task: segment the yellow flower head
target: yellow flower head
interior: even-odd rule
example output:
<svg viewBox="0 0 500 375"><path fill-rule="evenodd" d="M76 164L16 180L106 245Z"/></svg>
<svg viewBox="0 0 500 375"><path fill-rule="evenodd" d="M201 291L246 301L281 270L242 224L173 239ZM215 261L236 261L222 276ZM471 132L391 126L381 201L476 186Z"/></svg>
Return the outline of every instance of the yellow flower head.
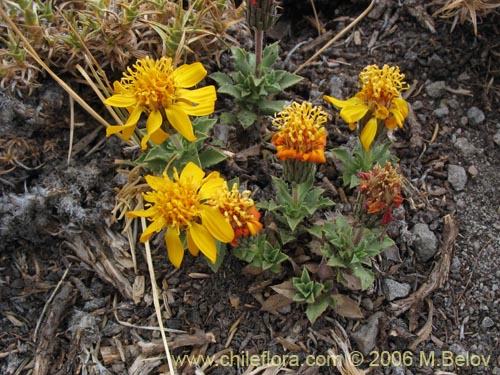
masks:
<svg viewBox="0 0 500 375"><path fill-rule="evenodd" d="M394 130L397 126L402 127L404 121L408 114L408 106L405 100L400 96L402 91L408 89L409 85L404 82L405 74L401 74L398 66L392 67L385 65L381 68L375 65L371 65L364 68L359 76L361 84L361 90L353 97L344 101L325 95L322 97L335 106L341 108L340 115L342 119L348 123L351 130L356 128L355 123L361 120L367 116L367 121L361 132L360 139L364 149L368 151L377 133L378 125L378 120L382 120L387 129Z"/></svg>
<svg viewBox="0 0 500 375"><path fill-rule="evenodd" d="M213 203L224 216L231 225L236 235L230 245L237 246L238 242L238 237L243 236L255 235L262 229L263 225L259 221L261 216L254 204L254 201L250 198L251 192L247 190L240 193L237 184L233 184L231 191L226 183L214 198Z"/></svg>
<svg viewBox="0 0 500 375"><path fill-rule="evenodd" d="M161 128L165 117L173 128L188 140L193 142L196 138L188 115L197 116L204 116L213 113L216 99L216 93L214 85L191 90L186 89L197 84L208 74L201 63L185 64L175 69L170 58L162 57L156 60L149 57L137 61L132 68L128 67L121 80L114 83L114 95L104 101L105 105L127 108L130 114L128 119L124 125L112 126L107 128L107 136L118 133L126 140L131 137L143 112L148 115L146 126L146 134L141 141L142 150L146 149L149 140L156 144L160 144L168 138L168 133Z"/></svg>
<svg viewBox="0 0 500 375"><path fill-rule="evenodd" d="M313 106L308 102L299 103L294 102L290 105L285 107L284 110L276 115L273 121L273 125L279 128L272 138L272 142L277 148L277 157L284 160L289 159L297 159L302 161L317 162L325 162L324 149L326 145L327 132L323 125L327 120L327 114L321 107Z"/></svg>
<svg viewBox="0 0 500 375"><path fill-rule="evenodd" d="M368 213L376 213L383 212L382 224L389 224L392 220L392 209L399 207L403 200L401 195L402 181L402 176L396 169L392 167L391 163L387 162L384 168L377 164L370 172L361 172L357 175L361 178L360 185L360 193L365 196L365 208Z"/></svg>
<svg viewBox="0 0 500 375"><path fill-rule="evenodd" d="M182 230L186 235L186 241L188 249L192 255L197 256L200 250L214 264L216 260L217 252L214 238L225 243L231 242L234 238L234 230L221 212L208 201L227 184L220 176L218 172L213 172L205 177L205 173L195 164L190 161L179 175L175 169L173 179L171 179L165 174L161 177L149 175L144 178L152 190L143 194L147 209L128 212L127 217L146 217L152 222L144 231L140 238L141 242L147 242L152 234L166 228L165 240L170 261L176 268L180 267L184 254L184 246L179 236Z"/></svg>

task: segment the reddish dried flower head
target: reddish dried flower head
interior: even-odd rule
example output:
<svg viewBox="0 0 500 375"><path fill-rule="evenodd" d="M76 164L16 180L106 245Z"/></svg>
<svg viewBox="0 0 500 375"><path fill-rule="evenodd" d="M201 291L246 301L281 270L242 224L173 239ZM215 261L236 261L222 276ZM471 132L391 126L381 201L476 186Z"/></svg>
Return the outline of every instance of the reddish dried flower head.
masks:
<svg viewBox="0 0 500 375"><path fill-rule="evenodd" d="M364 204L366 211L370 214L383 212L382 220L382 224L388 224L393 220L392 213L392 209L399 207L403 200L401 194L402 180L402 176L388 161L383 168L377 165L369 172L360 172L357 176L361 178L360 185L360 192L365 196L365 202Z"/></svg>
<svg viewBox="0 0 500 375"><path fill-rule="evenodd" d="M251 192L247 190L240 192L237 184L234 184L230 190L226 182L209 204L216 206L234 230L234 240L230 243L233 247L238 245L238 238L241 236L255 236L261 230L263 226L260 222L261 215L255 206L254 201L250 198Z"/></svg>

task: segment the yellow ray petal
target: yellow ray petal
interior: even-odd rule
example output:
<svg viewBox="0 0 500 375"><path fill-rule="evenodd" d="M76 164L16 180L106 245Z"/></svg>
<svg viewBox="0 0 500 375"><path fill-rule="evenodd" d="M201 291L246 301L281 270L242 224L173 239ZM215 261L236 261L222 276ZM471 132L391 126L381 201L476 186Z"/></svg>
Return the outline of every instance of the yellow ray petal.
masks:
<svg viewBox="0 0 500 375"><path fill-rule="evenodd" d="M202 222L203 226L207 228L211 235L217 239L222 242L227 243L231 242L234 238L234 231L230 224L224 217L222 213L218 209L205 205L201 205L201 214Z"/></svg>
<svg viewBox="0 0 500 375"><path fill-rule="evenodd" d="M177 86L182 88L191 87L197 84L206 76L207 72L201 63L197 62L192 64L185 64L177 68L173 73L174 78Z"/></svg>
<svg viewBox="0 0 500 375"><path fill-rule="evenodd" d="M130 107L136 104L137 104L137 99L131 94L116 94L104 100L104 104L116 107L121 107L121 108L125 107Z"/></svg>
<svg viewBox="0 0 500 375"><path fill-rule="evenodd" d="M153 234L162 230L166 224L164 219L162 218L158 218L152 222L144 231L141 235L140 237L140 241L144 243L144 242L148 241L152 234Z"/></svg>
<svg viewBox="0 0 500 375"><path fill-rule="evenodd" d="M150 209L146 209L148 210L140 210L130 211L126 213L126 217L132 218L141 217L147 217L151 216L152 210Z"/></svg>
<svg viewBox="0 0 500 375"><path fill-rule="evenodd" d="M194 240L193 240L189 230L187 231L186 232L186 240L189 252L194 256L198 256L199 254L199 249L194 242Z"/></svg>
<svg viewBox="0 0 500 375"><path fill-rule="evenodd" d="M180 89L176 90L176 97L179 99L194 103L211 102L215 101L217 98L215 87L213 85L207 86L201 88L188 90L189 89Z"/></svg>
<svg viewBox="0 0 500 375"><path fill-rule="evenodd" d="M181 173L179 181L182 183L185 183L190 180L196 186L200 186L202 180L205 175L205 172L197 165L193 162L189 162L184 168L182 172Z"/></svg>
<svg viewBox="0 0 500 375"><path fill-rule="evenodd" d="M224 178L219 177L219 172L213 172L207 177L211 178L206 178L204 182L199 191L199 196L201 200L208 199L214 196L215 193L222 189L225 182ZM210 176L213 174L212 178Z"/></svg>
<svg viewBox="0 0 500 375"><path fill-rule="evenodd" d="M208 230L203 226L197 223L193 222L190 227L189 231L192 239L194 243L200 250L211 262L215 264L217 255L216 245L214 239Z"/></svg>
<svg viewBox="0 0 500 375"><path fill-rule="evenodd" d="M188 116L184 111L183 108L176 104L174 104L167 108L165 110L168 120L174 129L187 139L188 141L192 141L196 140L191 122Z"/></svg>
<svg viewBox="0 0 500 375"><path fill-rule="evenodd" d="M165 177L159 177L151 175L147 175L146 174L145 179L149 186L154 190L161 190L164 185L170 181L169 177L163 178Z"/></svg>
<svg viewBox="0 0 500 375"><path fill-rule="evenodd" d="M175 105L182 109L186 114L194 116L205 116L210 114L214 112L215 108L215 101L202 101L200 104L194 105L190 103L180 102L176 102Z"/></svg>
<svg viewBox="0 0 500 375"><path fill-rule="evenodd" d="M342 108L340 112L340 116L345 122L350 123L354 123L360 120L365 116L369 109L369 108L365 103L360 101L356 98L351 98L356 100L352 101L351 104L347 105Z"/></svg>
<svg viewBox="0 0 500 375"><path fill-rule="evenodd" d="M165 235L165 240L167 248L168 256L170 261L175 268L180 268L183 259L184 253L184 247L179 237L178 229L173 227L169 227Z"/></svg>
<svg viewBox="0 0 500 375"><path fill-rule="evenodd" d="M151 137L155 132L159 130L162 124L163 120L161 113L159 110L155 110L150 113L146 123L146 135L142 138L141 143L141 149L144 150L147 148L147 143Z"/></svg>
<svg viewBox="0 0 500 375"><path fill-rule="evenodd" d="M347 100L340 100L330 96L324 94L323 99L329 102L333 105L339 108L342 108L349 103L348 102Z"/></svg>
<svg viewBox="0 0 500 375"><path fill-rule="evenodd" d="M366 152L370 150L370 146L374 139L377 132L377 119L373 116L367 123L362 130L360 136L360 140Z"/></svg>

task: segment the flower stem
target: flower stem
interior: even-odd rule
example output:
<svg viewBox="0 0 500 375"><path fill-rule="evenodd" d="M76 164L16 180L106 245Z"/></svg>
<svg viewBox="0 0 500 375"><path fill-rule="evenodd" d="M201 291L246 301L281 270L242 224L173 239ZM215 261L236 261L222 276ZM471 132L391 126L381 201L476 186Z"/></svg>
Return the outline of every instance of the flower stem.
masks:
<svg viewBox="0 0 500 375"><path fill-rule="evenodd" d="M256 67L255 76L258 78L260 74L259 69L262 60L263 48L264 31L262 30L255 30L255 49L256 63Z"/></svg>

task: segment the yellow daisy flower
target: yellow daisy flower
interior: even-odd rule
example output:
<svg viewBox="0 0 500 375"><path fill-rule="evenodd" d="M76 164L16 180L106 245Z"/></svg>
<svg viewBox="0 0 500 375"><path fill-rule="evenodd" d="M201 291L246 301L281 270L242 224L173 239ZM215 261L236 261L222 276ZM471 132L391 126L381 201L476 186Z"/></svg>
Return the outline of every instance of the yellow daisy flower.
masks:
<svg viewBox="0 0 500 375"><path fill-rule="evenodd" d="M299 103L294 102L290 105L285 107L284 110L276 115L273 121L273 125L279 128L272 138L272 143L276 146L277 152L277 157L284 160L289 159L297 159L303 161L324 163L326 161L324 151L326 145L327 133L323 125L327 120L327 114L321 107L317 107L308 102Z"/></svg>
<svg viewBox="0 0 500 375"><path fill-rule="evenodd" d="M170 179L165 173L162 177L148 175L144 178L152 190L143 194L147 209L128 212L127 217L146 217L152 222L144 231L140 238L141 243L148 241L152 234L159 232L166 228L165 240L169 259L176 268L180 267L184 254L184 246L180 238L181 231L185 232L187 246L190 253L196 257L200 250L212 263L216 262L217 253L215 239L225 243L233 241L235 234L231 225L217 207L210 204L211 198L227 184L224 179L220 177L218 172L213 172L206 176L202 169L190 161L179 175L174 167L174 179Z"/></svg>
<svg viewBox="0 0 500 375"><path fill-rule="evenodd" d="M128 109L130 116L124 125L111 126L106 129L107 136L118 133L126 140L131 137L143 112L148 115L146 126L146 134L141 141L141 148L146 150L149 139L156 144L160 144L168 138L168 133L161 128L165 118L172 127L189 141L196 140L189 115L196 116L204 116L213 113L216 99L216 91L213 85L191 90L187 89L197 84L206 76L207 72L201 63L185 64L175 69L170 58L162 57L156 60L149 57L137 61L132 67L127 69L120 81L114 81L114 94L105 100L104 104Z"/></svg>
<svg viewBox="0 0 500 375"><path fill-rule="evenodd" d="M377 133L379 119L383 122L386 128L393 131L397 127L402 128L403 122L408 114L408 106L405 100L401 96L401 91L408 89L409 85L403 81L405 77L399 70L399 66L392 67L385 65L381 68L375 65L371 65L364 68L359 76L361 83L361 90L348 100L341 100L325 95L322 97L327 101L337 107L341 108L340 115L342 119L348 123L351 130L357 129L355 123L366 117L367 120L360 134L360 140L365 150L369 151L371 145Z"/></svg>

